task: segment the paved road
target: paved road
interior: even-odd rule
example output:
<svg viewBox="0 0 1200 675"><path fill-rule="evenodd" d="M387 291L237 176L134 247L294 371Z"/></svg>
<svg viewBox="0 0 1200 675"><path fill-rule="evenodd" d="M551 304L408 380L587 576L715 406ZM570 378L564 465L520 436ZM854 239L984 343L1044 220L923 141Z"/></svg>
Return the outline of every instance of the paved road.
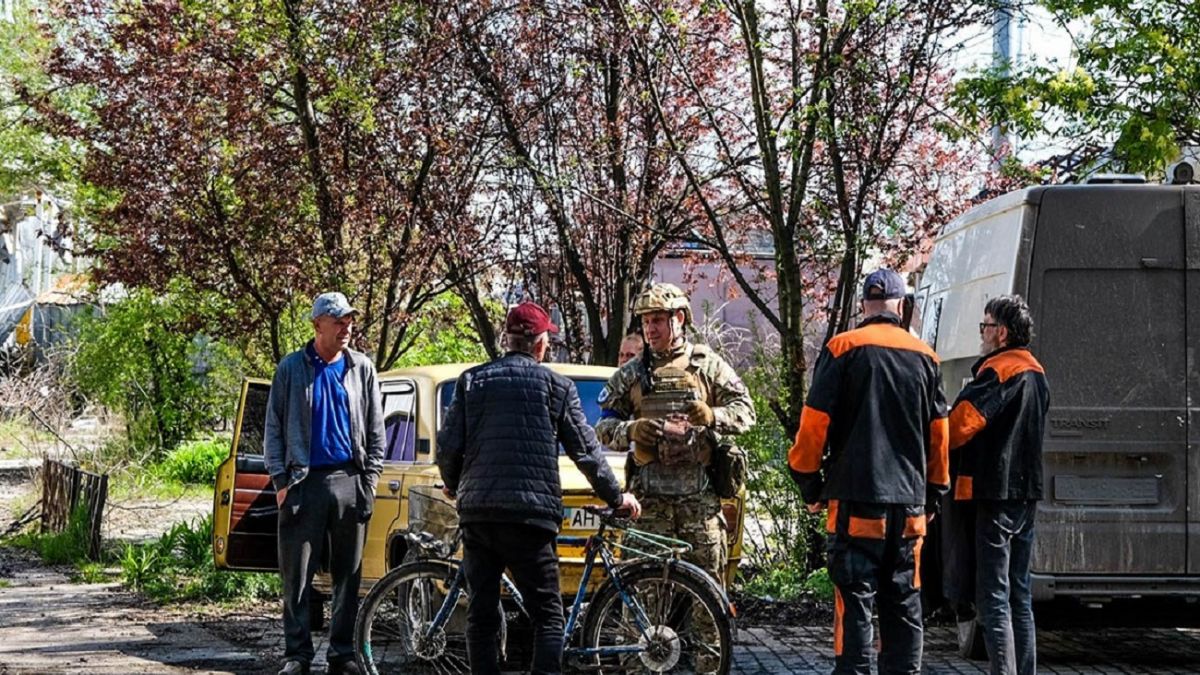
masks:
<svg viewBox="0 0 1200 675"><path fill-rule="evenodd" d="M1200 674L1200 629L1140 628L1089 629L1039 631L1039 673L1059 675L1130 674ZM758 675L780 673L829 673L833 663L831 629L820 627L780 627L751 628L740 632L734 672L743 675ZM925 672L964 674L987 673L980 663L963 660L955 653L955 636L952 628L937 626L926 631Z"/></svg>

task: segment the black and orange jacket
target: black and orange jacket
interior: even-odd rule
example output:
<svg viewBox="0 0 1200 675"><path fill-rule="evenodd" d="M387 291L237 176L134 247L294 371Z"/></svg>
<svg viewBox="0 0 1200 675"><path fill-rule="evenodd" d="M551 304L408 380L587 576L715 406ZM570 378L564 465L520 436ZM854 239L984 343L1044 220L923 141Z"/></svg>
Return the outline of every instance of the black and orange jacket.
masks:
<svg viewBox="0 0 1200 675"><path fill-rule="evenodd" d="M865 320L859 327L831 338L818 358L796 439L788 454L789 469L807 504L829 499L888 504L925 505L929 512L935 511L940 497L949 488L947 411L936 353L900 326L900 317L886 312Z"/></svg>
<svg viewBox="0 0 1200 675"><path fill-rule="evenodd" d="M1041 499L1043 495L1042 450L1045 421L1049 403L1049 388L1042 366L1026 348L1002 348L980 359L973 367L974 378L958 395L950 417L951 468L954 479L954 499L1022 500Z"/></svg>

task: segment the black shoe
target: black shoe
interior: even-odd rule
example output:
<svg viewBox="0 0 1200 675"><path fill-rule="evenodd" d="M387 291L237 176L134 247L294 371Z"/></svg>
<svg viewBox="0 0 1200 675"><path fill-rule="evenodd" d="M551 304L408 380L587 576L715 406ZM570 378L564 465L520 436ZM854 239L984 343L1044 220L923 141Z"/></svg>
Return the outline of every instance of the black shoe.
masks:
<svg viewBox="0 0 1200 675"><path fill-rule="evenodd" d="M363 671L353 658L348 660L338 661L329 663L327 671L328 675L363 675Z"/></svg>

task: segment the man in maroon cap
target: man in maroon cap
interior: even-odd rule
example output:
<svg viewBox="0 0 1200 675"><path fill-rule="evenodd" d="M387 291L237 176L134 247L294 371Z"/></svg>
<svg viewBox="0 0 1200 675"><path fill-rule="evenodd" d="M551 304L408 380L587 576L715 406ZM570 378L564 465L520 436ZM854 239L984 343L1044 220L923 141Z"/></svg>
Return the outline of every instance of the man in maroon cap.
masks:
<svg viewBox="0 0 1200 675"><path fill-rule="evenodd" d="M535 626L532 673L561 673L564 621L555 541L562 521L562 499L558 465L559 443L608 506L629 508L636 519L641 509L633 495L623 493L584 414L573 381L540 365L555 326L544 309L531 302L511 308L505 324L506 355L468 370L460 377L438 441L437 461L447 494L456 498L464 544L463 564L469 589L467 643L472 674L500 673L498 651L500 580L506 567L512 574Z"/></svg>

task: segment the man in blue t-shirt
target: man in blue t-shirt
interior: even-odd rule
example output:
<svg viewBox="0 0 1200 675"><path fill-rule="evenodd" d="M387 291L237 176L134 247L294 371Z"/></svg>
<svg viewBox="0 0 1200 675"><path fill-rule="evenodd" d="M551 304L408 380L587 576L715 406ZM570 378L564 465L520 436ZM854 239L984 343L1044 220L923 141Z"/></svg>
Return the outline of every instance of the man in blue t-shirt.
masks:
<svg viewBox="0 0 1200 675"><path fill-rule="evenodd" d="M307 674L315 653L309 628L309 601L313 579L327 545L333 587L328 651L329 673L360 673L354 658L353 633L361 574L362 551L384 453L384 428L380 393L374 366L365 355L348 348L357 312L342 293L325 293L316 298L312 313L315 336L304 348L286 356L278 366L270 391L264 437L264 459L275 489L279 512L279 562L283 582L285 651L281 675Z"/></svg>

